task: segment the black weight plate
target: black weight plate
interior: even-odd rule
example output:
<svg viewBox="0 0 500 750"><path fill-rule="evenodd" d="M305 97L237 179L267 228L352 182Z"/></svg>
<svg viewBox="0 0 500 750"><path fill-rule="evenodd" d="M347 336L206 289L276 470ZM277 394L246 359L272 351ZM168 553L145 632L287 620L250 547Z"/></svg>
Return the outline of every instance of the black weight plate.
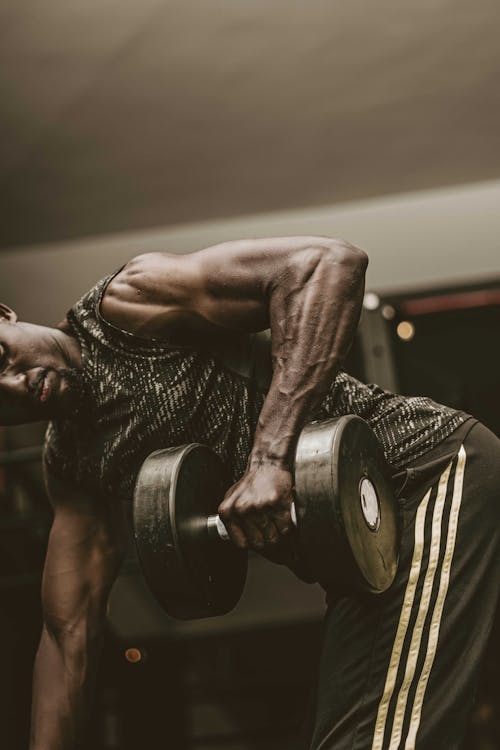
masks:
<svg viewBox="0 0 500 750"><path fill-rule="evenodd" d="M297 448L295 469L296 505L299 522L299 539L302 555L313 575L327 587L335 586L341 592L358 588L378 593L385 591L393 581L397 569L400 541L398 510L383 452L372 430L364 420L352 415L308 425L302 432Z"/></svg>
<svg viewBox="0 0 500 750"><path fill-rule="evenodd" d="M178 619L193 619L224 614L231 610L239 600L245 584L247 567L247 555L230 543L208 537L207 516L215 513L229 485L222 463L216 453L206 446L192 444L175 448L169 448L154 452L143 463L137 479L134 496L134 533L138 555L147 584L164 610Z"/></svg>
<svg viewBox="0 0 500 750"><path fill-rule="evenodd" d="M337 467L338 494L340 501L344 530L363 582L368 590L378 593L387 590L393 581L397 570L400 542L400 527L397 503L383 453L377 438L366 422L356 418L345 423L334 460Z"/></svg>

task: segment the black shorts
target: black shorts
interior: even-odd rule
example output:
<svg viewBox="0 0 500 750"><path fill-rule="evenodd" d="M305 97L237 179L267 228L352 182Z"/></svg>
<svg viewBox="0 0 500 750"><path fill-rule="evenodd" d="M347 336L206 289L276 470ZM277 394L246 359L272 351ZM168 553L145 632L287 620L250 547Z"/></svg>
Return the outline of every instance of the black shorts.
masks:
<svg viewBox="0 0 500 750"><path fill-rule="evenodd" d="M382 595L358 595L341 598L327 611L311 750L439 750L460 748L474 696L478 673L493 623L499 593L500 567L500 440L472 418L455 431L447 440L398 475L404 522L400 564L394 584Z"/></svg>

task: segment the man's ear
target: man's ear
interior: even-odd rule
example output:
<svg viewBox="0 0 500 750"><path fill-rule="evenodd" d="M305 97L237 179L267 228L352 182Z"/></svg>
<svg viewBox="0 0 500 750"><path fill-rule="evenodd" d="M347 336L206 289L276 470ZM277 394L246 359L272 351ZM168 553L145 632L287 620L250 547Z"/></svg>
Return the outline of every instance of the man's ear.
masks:
<svg viewBox="0 0 500 750"><path fill-rule="evenodd" d="M0 302L0 322L3 320L13 323L17 322L17 316L15 312L10 308L6 305Z"/></svg>

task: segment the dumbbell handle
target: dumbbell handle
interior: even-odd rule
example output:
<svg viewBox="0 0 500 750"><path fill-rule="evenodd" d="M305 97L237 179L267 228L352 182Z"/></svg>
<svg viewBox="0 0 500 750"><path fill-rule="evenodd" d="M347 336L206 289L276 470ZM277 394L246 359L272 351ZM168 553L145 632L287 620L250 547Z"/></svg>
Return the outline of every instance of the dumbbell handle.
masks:
<svg viewBox="0 0 500 750"><path fill-rule="evenodd" d="M212 515L207 518L207 526L210 536L214 536L219 538L224 541L228 541L230 538L226 528L222 520L219 515ZM295 504L292 502L290 510L292 524L296 527L297 525L297 518Z"/></svg>

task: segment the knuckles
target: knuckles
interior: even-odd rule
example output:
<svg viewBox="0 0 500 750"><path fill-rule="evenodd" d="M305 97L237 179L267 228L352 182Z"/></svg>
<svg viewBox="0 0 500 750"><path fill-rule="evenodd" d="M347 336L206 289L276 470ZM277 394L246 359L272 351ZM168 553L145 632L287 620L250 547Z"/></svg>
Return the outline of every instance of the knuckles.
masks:
<svg viewBox="0 0 500 750"><path fill-rule="evenodd" d="M272 490L266 493L266 498L262 501L261 505L266 508L272 508L280 502L282 498L281 493L276 490Z"/></svg>
<svg viewBox="0 0 500 750"><path fill-rule="evenodd" d="M256 499L248 500L244 498L227 499L223 501L219 507L218 512L223 520L229 520L236 516L245 516L257 512L267 511L268 512L272 511L281 513L288 509L288 503L283 499L279 493L273 493L262 499Z"/></svg>
<svg viewBox="0 0 500 750"><path fill-rule="evenodd" d="M229 521L231 517L232 513L232 505L225 501L218 507L218 513L220 517L221 517L223 521Z"/></svg>

